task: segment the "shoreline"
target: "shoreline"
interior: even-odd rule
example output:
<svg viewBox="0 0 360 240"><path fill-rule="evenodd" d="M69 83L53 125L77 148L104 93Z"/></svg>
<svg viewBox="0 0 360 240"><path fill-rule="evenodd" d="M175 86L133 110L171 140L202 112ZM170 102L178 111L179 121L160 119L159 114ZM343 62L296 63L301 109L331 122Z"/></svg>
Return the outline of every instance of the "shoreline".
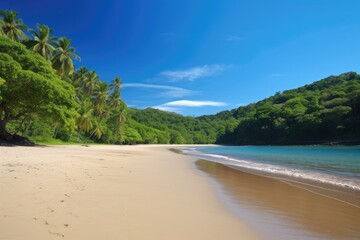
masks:
<svg viewBox="0 0 360 240"><path fill-rule="evenodd" d="M354 188L350 186L337 185L332 183L326 182L316 179L312 179L301 177L292 176L286 175L273 174L254 170L250 170L243 168L231 165L223 164L223 165L236 170L247 173L276 180L293 186L299 188L327 197L332 198L343 203L351 205L355 207L360 208L360 190ZM211 160L203 159L207 161Z"/></svg>
<svg viewBox="0 0 360 240"><path fill-rule="evenodd" d="M196 162L196 167L210 178L214 185L219 196L231 211L241 218L246 219L255 230L268 239L353 239L360 234L360 208L340 201L331 197L322 195L278 179L268 176L264 176L228 166L224 164L201 159Z"/></svg>
<svg viewBox="0 0 360 240"><path fill-rule="evenodd" d="M268 163L250 160L219 153L209 153L198 151L183 147L182 150L186 150L185 154L209 161L220 163L238 170L241 171L262 176L273 178L283 181L292 182L292 183L306 186L307 185L315 189L328 189L329 193L334 192L342 192L345 197L343 200L351 198L351 195L355 198L348 203L354 204L360 207L360 181L354 177L347 177L343 175L330 174L324 171L316 171L312 169L304 169ZM288 146L270 146L273 147L290 147ZM298 146L300 147L316 147L314 146ZM257 146L249 146L253 148ZM292 147L298 147L296 146L289 146ZM221 147L222 145L216 145ZM329 147L328 145L323 147Z"/></svg>
<svg viewBox="0 0 360 240"><path fill-rule="evenodd" d="M331 141L330 140L326 141L295 141L292 143L254 143L234 144L219 143L216 145L225 146L360 146L360 140L335 140Z"/></svg>
<svg viewBox="0 0 360 240"><path fill-rule="evenodd" d="M175 154L167 149L176 145L100 146L57 146L40 147L0 147L0 186L2 193L0 200L0 239L13 240L27 239L31 240L64 238L77 240L86 239L228 239L259 239L258 234L243 221L229 212L218 199L210 183L194 169L193 164L196 159L189 156Z"/></svg>

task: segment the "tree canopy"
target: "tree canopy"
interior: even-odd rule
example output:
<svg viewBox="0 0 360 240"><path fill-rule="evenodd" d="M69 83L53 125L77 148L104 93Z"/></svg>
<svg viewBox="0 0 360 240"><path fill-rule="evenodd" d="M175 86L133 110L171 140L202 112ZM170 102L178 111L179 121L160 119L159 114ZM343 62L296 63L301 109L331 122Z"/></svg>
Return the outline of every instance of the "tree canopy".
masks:
<svg viewBox="0 0 360 240"><path fill-rule="evenodd" d="M65 37L58 38L51 35L53 31L46 25L37 24L37 30L30 29L30 34L28 35L26 26L14 11L8 10L0 10L0 17L0 47L0 137L4 139L21 135L36 141L47 142L55 140L78 142L90 142L121 143L124 138L123 129L126 113L126 104L120 99L121 81L119 77L115 77L111 85L101 80L94 69L90 71L84 66L76 70L73 60L81 60L75 52L75 48L71 46L71 40Z"/></svg>
<svg viewBox="0 0 360 240"><path fill-rule="evenodd" d="M23 22L21 18L20 20L17 16L17 12L9 10L0 10L1 21L0 19L0 21L1 33L11 39L18 42L21 42L28 39L28 37L26 33L27 29L27 27Z"/></svg>
<svg viewBox="0 0 360 240"><path fill-rule="evenodd" d="M143 133L144 126L166 133L163 143L210 143L233 144L314 144L334 142L348 143L360 141L360 75L352 72L337 76L333 76L299 88L282 92L261 101L229 111L225 111L212 115L201 116L196 118L182 116L178 114L166 112L154 109L129 109L129 117L142 125L130 124L138 132L140 137L135 140L139 143L146 143L150 141Z"/></svg>
<svg viewBox="0 0 360 240"><path fill-rule="evenodd" d="M0 78L5 81L0 87L1 98L0 103L0 133L4 133L6 125L9 121L18 119L35 114L42 117L55 119L70 127L74 127L77 114L75 110L77 104L75 101L75 92L73 87L69 84L59 79L49 63L39 55L31 51L26 49L24 45L15 42L5 37L0 37Z"/></svg>
<svg viewBox="0 0 360 240"><path fill-rule="evenodd" d="M234 111L234 115L239 119L239 124L234 131L229 131L224 135L219 137L218 142L232 144L313 144L329 142L356 142L360 141L360 103L359 99L360 89L360 76L354 72L350 72L336 76L332 76L296 89L284 91L254 104L239 108Z"/></svg>
<svg viewBox="0 0 360 240"><path fill-rule="evenodd" d="M57 39L56 37L52 36L51 37L52 30L46 25L42 25L38 24L37 27L37 31L32 29L30 30L32 34L34 39L26 41L25 44L29 49L40 54L42 56L47 60L49 60L54 52Z"/></svg>

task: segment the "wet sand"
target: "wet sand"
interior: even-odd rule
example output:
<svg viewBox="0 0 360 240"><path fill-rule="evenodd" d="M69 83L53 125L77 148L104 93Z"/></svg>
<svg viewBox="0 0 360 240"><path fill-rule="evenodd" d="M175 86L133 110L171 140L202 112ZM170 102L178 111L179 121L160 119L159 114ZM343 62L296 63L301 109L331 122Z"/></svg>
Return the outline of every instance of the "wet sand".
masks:
<svg viewBox="0 0 360 240"><path fill-rule="evenodd" d="M284 182L267 177L257 175L236 170L218 163L211 162L204 160L200 160L196 162L197 168L211 178L217 189L218 194L226 204L229 209L241 218L247 221L253 228L259 232L264 239L360 239L360 208L356 206L339 201L329 197L312 192L312 189L304 189L305 186L299 185L295 186L291 183ZM352 195L351 203L358 203L360 196Z"/></svg>
<svg viewBox="0 0 360 240"><path fill-rule="evenodd" d="M232 214L218 199L210 182L193 167L196 159L168 151L169 146L55 146L53 147L0 147L0 240L43 240L62 239L83 240L114 239L140 240L197 239L201 240L234 239L257 239L257 233L243 221Z"/></svg>

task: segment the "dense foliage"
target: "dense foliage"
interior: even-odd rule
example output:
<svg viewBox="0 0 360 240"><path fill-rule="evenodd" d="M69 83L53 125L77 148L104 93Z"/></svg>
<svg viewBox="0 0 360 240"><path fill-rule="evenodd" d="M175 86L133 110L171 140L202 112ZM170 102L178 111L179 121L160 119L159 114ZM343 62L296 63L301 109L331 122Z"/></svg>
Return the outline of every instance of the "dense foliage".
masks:
<svg viewBox="0 0 360 240"><path fill-rule="evenodd" d="M353 141L355 142L360 140L360 75L352 72L336 76L332 76L317 82L299 88L278 93L271 97L254 104L238 108L233 114L240 122L236 129L228 132L224 135L219 137L218 142L236 144L306 144L330 142L342 142Z"/></svg>
<svg viewBox="0 0 360 240"><path fill-rule="evenodd" d="M110 85L101 81L95 71L90 71L84 67L75 70L74 60L81 59L75 52L75 48L71 46L71 41L65 37L59 38L51 35L53 31L46 25L38 24L36 30L29 29L17 16L17 12L6 10L0 10L0 139L11 140L18 134L28 137L37 142L52 142L56 141L120 143L126 141L126 137L123 133L126 105L120 98L121 80L117 76Z"/></svg>
<svg viewBox="0 0 360 240"><path fill-rule="evenodd" d="M59 79L49 63L39 55L28 50L22 45L4 37L0 37L0 78L5 81L0 87L1 100L0 101L0 134L5 134L6 125L10 121L28 118L34 115L47 119L55 120L69 128L75 128L75 123L74 119L78 116L75 110L77 105L75 101L75 92L73 87L69 84Z"/></svg>
<svg viewBox="0 0 360 240"><path fill-rule="evenodd" d="M203 116L195 118L182 116L178 114L152 109L139 110L129 109L129 117L142 125L130 124L133 132L137 132L136 143L156 143L160 141L154 137L149 138L145 136L144 132L153 132L160 129L165 135L160 143L211 143L234 144L310 144L334 142L360 142L360 75L352 72L338 76L333 76L297 89L285 91L253 104L229 111L224 111L214 115ZM145 127L153 129L145 131Z"/></svg>
<svg viewBox="0 0 360 240"><path fill-rule="evenodd" d="M36 30L30 29L18 18L16 11L0 10L0 142L10 136L22 135L38 142L50 142L59 141L63 142L86 143L93 142L122 144L152 143L179 144L185 143L266 144L306 144L332 142L360 142L360 75L353 72L327 78L300 88L283 92L253 104L213 115L208 115L195 118L149 108L144 110L128 109L120 97L122 82L119 77L115 77L110 84L101 81L95 70L89 70L85 67L75 68L73 61L80 59L71 45L72 41L64 37L59 38L52 35L52 30L46 25L38 24Z"/></svg>
<svg viewBox="0 0 360 240"><path fill-rule="evenodd" d="M175 113L166 112L150 108L142 110L134 109L129 108L128 111L128 120L125 129L129 128L133 132L138 132L135 143L161 143L180 144L184 143L193 144L201 144L216 143L218 136L234 130L239 121L235 119L230 111L225 111L215 115L203 116L196 118L183 116ZM157 134L160 129L162 134Z"/></svg>

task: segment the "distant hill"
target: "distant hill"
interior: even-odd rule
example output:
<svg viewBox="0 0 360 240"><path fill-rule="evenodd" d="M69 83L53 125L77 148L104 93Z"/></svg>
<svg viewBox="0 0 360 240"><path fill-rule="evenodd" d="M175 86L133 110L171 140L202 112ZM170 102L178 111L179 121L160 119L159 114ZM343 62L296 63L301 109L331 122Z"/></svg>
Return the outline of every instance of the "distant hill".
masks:
<svg viewBox="0 0 360 240"><path fill-rule="evenodd" d="M332 76L296 89L279 92L272 96L261 101L229 111L224 111L214 115L206 115L195 118L153 109L140 110L136 109L129 109L129 120L125 127L126 131L131 132L136 136L131 143L210 143L233 144L307 144L330 143L360 143L360 75L354 72L350 72L336 76Z"/></svg>
<svg viewBox="0 0 360 240"><path fill-rule="evenodd" d="M128 119L125 125L125 136L129 139L124 142L127 143L176 143L180 144L185 143L191 144L206 143L215 143L220 135L234 130L238 123L230 111L223 112L219 116L215 115L209 116L204 116L200 118L186 117L179 114L167 112L155 109L149 108L142 110L130 108L128 110ZM133 136L130 140L128 136L130 131L134 137Z"/></svg>
<svg viewBox="0 0 360 240"><path fill-rule="evenodd" d="M239 108L234 112L234 116L239 120L239 124L235 130L219 137L218 142L233 144L309 144L339 142L351 142L360 140L360 76L354 72L350 72L337 76L332 76L308 85L299 88L278 93L273 96L254 104Z"/></svg>

